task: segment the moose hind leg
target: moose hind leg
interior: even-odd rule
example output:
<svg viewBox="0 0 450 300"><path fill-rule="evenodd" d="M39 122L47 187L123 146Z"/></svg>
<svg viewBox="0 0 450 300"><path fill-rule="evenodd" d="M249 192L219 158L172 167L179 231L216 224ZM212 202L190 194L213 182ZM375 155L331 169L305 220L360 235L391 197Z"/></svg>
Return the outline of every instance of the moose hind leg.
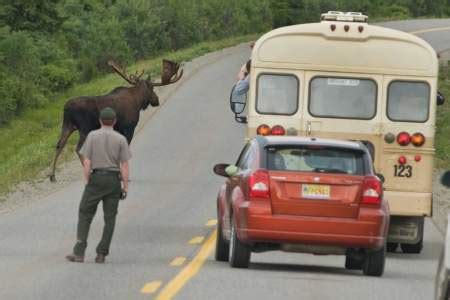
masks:
<svg viewBox="0 0 450 300"><path fill-rule="evenodd" d="M55 174L56 170L56 164L59 157L68 140L70 136L75 130L76 129L72 126L64 126L62 130L61 134L56 146L55 156L51 167L51 172L49 176L51 182L55 182L56 180Z"/></svg>
<svg viewBox="0 0 450 300"><path fill-rule="evenodd" d="M130 144L134 135L135 127L136 126L131 126L125 129L125 134L124 134L127 140L128 144Z"/></svg>

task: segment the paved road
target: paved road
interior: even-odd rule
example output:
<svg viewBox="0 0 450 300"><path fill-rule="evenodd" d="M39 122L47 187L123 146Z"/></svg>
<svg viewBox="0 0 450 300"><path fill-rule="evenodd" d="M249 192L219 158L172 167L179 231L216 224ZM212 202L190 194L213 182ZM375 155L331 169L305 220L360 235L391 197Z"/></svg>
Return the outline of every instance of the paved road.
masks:
<svg viewBox="0 0 450 300"><path fill-rule="evenodd" d="M222 179L212 175L212 166L218 162L233 162L241 148L244 136L244 127L234 122L228 107L227 96L237 70L249 55L247 47L240 46L233 50L231 54L208 65L181 86L138 134L133 144L132 179L129 198L121 204L111 254L104 266L93 264L95 243L100 237L102 221L98 215L93 224L86 264L70 264L63 257L70 252L75 238L77 208L82 186L82 182L76 182L62 190L9 214L0 216L0 299L150 299L163 290L178 291L177 299L423 299L431 299L437 261L443 238L431 222L427 222L424 253L417 255L390 254L383 278L369 278L343 268L344 258L337 256L317 256L276 252L253 255L250 270L230 269L227 264L215 262L209 253L211 241L208 237L213 233L215 214L215 198ZM424 29L431 22L398 23L406 30ZM450 48L450 42L444 44L442 31L436 42L442 48ZM424 37L434 44L433 33L423 33ZM437 27L450 26L450 21L446 20L445 26L440 23ZM164 289L168 282L175 284Z"/></svg>

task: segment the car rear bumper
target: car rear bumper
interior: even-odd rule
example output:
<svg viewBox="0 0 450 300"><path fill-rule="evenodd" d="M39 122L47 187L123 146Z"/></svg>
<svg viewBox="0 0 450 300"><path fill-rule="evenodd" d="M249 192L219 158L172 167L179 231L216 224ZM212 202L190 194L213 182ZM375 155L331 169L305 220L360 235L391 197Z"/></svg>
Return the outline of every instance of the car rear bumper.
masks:
<svg viewBox="0 0 450 300"><path fill-rule="evenodd" d="M239 207L238 238L244 242L251 243L263 242L276 243L291 243L320 245L335 246L349 248L379 248L383 246L386 240L387 232L389 224L389 212L387 208L373 209L375 208L360 208L359 218L340 218L318 217L310 217L286 215L272 215L270 211L270 203L267 208L261 203L244 202Z"/></svg>

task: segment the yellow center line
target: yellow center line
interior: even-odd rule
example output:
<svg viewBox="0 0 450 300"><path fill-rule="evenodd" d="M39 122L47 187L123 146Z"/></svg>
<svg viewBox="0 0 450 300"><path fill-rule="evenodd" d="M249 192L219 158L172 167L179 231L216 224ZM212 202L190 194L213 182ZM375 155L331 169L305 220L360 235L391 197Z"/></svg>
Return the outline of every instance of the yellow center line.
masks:
<svg viewBox="0 0 450 300"><path fill-rule="evenodd" d="M205 242L200 249L198 253L188 265L182 269L180 273L168 283L167 283L163 289L156 298L156 300L170 300L182 289L185 284L197 274L205 262L212 252L214 248L216 239L217 229L215 229Z"/></svg>
<svg viewBox="0 0 450 300"><path fill-rule="evenodd" d="M141 289L141 293L146 294L151 294L157 291L162 284L162 281L153 281L148 283Z"/></svg>
<svg viewBox="0 0 450 300"><path fill-rule="evenodd" d="M212 227L217 225L217 220L215 219L210 219L205 225L205 226Z"/></svg>
<svg viewBox="0 0 450 300"><path fill-rule="evenodd" d="M193 238L188 242L188 243L192 245L195 244L201 244L203 242L204 238L203 236L197 236Z"/></svg>
<svg viewBox="0 0 450 300"><path fill-rule="evenodd" d="M183 265L186 260L186 257L177 257L171 261L170 265L176 267L174 266L179 266Z"/></svg>
<svg viewBox="0 0 450 300"><path fill-rule="evenodd" d="M450 26L448 27L441 27L425 29L421 30L411 31L409 33L417 35L418 34L426 33L431 32L443 31L450 30Z"/></svg>

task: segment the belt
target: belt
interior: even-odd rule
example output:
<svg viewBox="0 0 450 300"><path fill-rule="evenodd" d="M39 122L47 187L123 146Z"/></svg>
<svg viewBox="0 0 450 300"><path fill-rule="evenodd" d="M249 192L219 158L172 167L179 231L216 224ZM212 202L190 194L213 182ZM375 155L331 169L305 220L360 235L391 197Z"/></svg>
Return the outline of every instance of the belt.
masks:
<svg viewBox="0 0 450 300"><path fill-rule="evenodd" d="M93 169L92 172L94 174L118 174L121 172L117 170L105 169Z"/></svg>

